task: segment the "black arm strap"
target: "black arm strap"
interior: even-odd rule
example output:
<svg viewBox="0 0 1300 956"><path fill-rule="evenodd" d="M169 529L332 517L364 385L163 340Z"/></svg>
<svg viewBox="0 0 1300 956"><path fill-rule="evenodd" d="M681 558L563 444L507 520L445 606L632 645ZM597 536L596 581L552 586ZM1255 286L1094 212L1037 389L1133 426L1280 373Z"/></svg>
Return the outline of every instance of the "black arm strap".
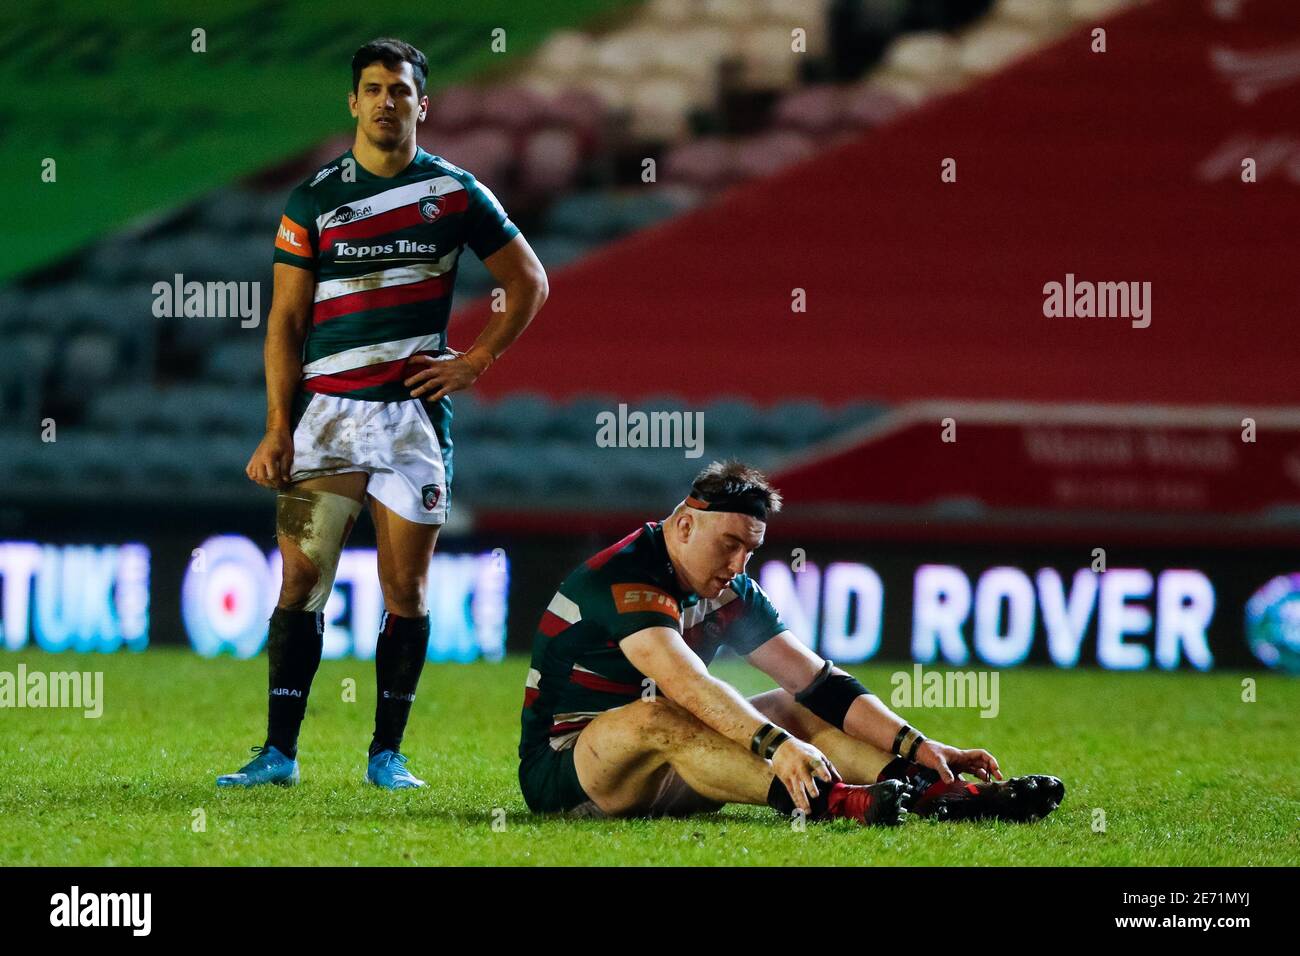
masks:
<svg viewBox="0 0 1300 956"><path fill-rule="evenodd" d="M833 672L833 662L827 660L818 675L807 688L795 695L796 702L806 707L824 721L842 730L845 717L855 699L871 692L855 678L842 672Z"/></svg>

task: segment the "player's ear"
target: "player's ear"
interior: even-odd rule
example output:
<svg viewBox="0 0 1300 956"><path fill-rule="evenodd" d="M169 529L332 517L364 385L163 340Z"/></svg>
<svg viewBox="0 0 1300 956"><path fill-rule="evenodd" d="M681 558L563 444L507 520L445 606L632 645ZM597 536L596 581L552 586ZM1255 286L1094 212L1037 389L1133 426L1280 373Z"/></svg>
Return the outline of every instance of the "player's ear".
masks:
<svg viewBox="0 0 1300 956"><path fill-rule="evenodd" d="M419 108L418 121L423 122L427 116L429 101L427 95L420 97Z"/></svg>
<svg viewBox="0 0 1300 956"><path fill-rule="evenodd" d="M355 90L348 93L348 104L350 113L353 118L357 118L358 116L357 104L358 100Z"/></svg>

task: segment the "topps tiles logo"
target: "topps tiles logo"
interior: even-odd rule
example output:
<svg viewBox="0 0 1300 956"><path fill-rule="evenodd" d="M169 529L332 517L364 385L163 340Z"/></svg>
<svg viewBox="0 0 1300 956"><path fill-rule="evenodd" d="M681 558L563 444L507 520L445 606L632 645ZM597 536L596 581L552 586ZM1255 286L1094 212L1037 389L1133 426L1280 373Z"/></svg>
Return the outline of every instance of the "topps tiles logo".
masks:
<svg viewBox="0 0 1300 956"><path fill-rule="evenodd" d="M385 256L435 256L438 248L436 244L403 239L385 243L362 245L356 245L346 241L339 241L334 244L335 261L353 261Z"/></svg>
<svg viewBox="0 0 1300 956"><path fill-rule="evenodd" d="M150 893L82 893L78 886L73 885L68 893L56 893L51 898L50 926L61 928L129 927L134 936L148 936L151 931L151 917L152 901Z"/></svg>

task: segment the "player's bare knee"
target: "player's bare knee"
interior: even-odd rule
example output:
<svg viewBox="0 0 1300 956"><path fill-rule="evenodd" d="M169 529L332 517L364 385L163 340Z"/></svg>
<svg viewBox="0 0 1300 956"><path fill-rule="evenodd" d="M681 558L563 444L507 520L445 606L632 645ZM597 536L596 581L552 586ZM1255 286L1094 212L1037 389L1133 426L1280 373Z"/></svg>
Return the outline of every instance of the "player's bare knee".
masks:
<svg viewBox="0 0 1300 956"><path fill-rule="evenodd" d="M827 726L816 715L795 700L794 696L783 689L778 688L751 699L751 703L768 719L800 739L806 740Z"/></svg>
<svg viewBox="0 0 1300 956"><path fill-rule="evenodd" d="M418 616L425 606L426 580L424 575L389 575L386 580L381 580L381 589L384 595L385 605L391 613L409 617Z"/></svg>
<svg viewBox="0 0 1300 956"><path fill-rule="evenodd" d="M309 574L301 573L291 576L287 573L282 581L278 603L280 607L293 610L305 610L311 594L320 576L313 570Z"/></svg>
<svg viewBox="0 0 1300 956"><path fill-rule="evenodd" d="M670 753L704 729L704 725L691 713L679 705L663 697L656 696L640 700L628 707L633 710L633 717L637 731L650 748L661 753Z"/></svg>
<svg viewBox="0 0 1300 956"><path fill-rule="evenodd" d="M796 702L793 696L783 690L779 690L773 695L775 716L774 721L791 733L805 740L818 729L815 725L816 717L806 708Z"/></svg>

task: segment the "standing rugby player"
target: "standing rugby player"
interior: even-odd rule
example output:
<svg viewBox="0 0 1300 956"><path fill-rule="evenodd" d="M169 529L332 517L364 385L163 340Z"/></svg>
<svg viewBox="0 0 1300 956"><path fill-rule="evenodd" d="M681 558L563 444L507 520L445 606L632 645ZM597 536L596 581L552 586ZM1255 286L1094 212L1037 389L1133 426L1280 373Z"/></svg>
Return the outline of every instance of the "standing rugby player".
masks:
<svg viewBox="0 0 1300 956"><path fill-rule="evenodd" d="M216 780L221 787L298 782L297 742L312 680L321 659L324 615L341 551L364 503L377 531L378 569L386 609L376 651L377 705L365 779L383 788L405 789L424 785L407 767L400 746L427 652L430 624L425 598L427 572L440 528L447 518L452 474L451 393L471 386L524 330L547 298L547 278L536 256L489 189L468 172L416 146L416 127L428 111L426 56L406 42L381 38L363 46L353 58L349 108L357 123L354 147L316 172L291 193L275 242L274 293L265 347L268 406L267 431L245 469L250 480L277 490L277 535L284 566L283 585L269 627L269 710L267 738L248 765ZM494 314L472 346L462 353L449 348L446 333L458 258L466 245L480 258L505 292L506 311Z"/></svg>
<svg viewBox="0 0 1300 956"><path fill-rule="evenodd" d="M759 585L744 572L764 537L768 516L780 509L781 497L761 473L738 462L714 462L696 477L690 494L664 521L649 523L586 561L563 581L538 626L523 700L519 778L530 810L585 815L680 815L717 810L726 802L768 805L786 815L799 809L810 819L847 818L866 824L895 824L905 811L947 819L1033 820L1054 811L1065 793L1061 781L1046 774L1002 780L997 760L983 749L961 749L928 739L897 716L856 679L814 653L787 628ZM707 665L725 644L780 685L749 700L708 672ZM979 783L962 781L963 771L981 778Z"/></svg>

